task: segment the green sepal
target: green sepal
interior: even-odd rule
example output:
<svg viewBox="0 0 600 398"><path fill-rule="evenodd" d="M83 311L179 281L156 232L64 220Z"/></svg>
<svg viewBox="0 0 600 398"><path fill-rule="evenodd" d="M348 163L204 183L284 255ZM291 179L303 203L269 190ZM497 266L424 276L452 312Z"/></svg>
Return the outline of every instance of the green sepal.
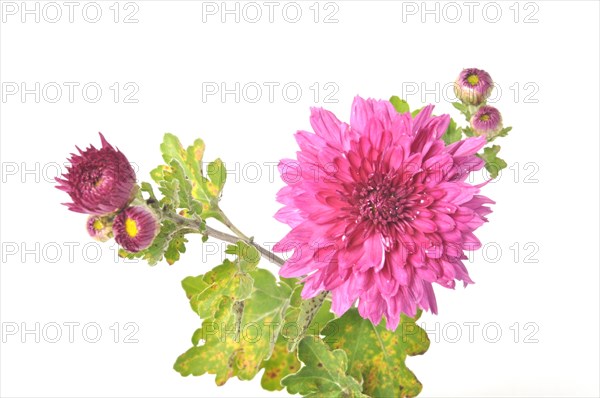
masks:
<svg viewBox="0 0 600 398"><path fill-rule="evenodd" d="M403 113L410 112L410 108L408 102L402 99L397 96L392 96L389 101L394 107L397 112L402 114Z"/></svg>

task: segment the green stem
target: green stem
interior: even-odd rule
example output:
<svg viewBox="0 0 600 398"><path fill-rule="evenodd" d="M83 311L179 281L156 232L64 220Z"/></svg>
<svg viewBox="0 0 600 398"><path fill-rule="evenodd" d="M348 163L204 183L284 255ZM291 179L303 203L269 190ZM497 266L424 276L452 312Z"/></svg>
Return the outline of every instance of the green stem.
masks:
<svg viewBox="0 0 600 398"><path fill-rule="evenodd" d="M238 237L243 240L247 242L251 242L253 240L247 236L233 224L223 211L219 208L217 208L217 212L218 212L220 217L218 219Z"/></svg>
<svg viewBox="0 0 600 398"><path fill-rule="evenodd" d="M244 242L255 247L265 259L279 266L283 266L286 261L274 253L261 246L237 230L236 236L223 232L206 225L202 226L202 221L195 219L187 218L175 213L165 212L160 209L163 217L167 218L174 222L183 229L187 229L191 232L198 233L202 233L210 237L234 244L240 241ZM226 216L224 219L228 220Z"/></svg>
<svg viewBox="0 0 600 398"><path fill-rule="evenodd" d="M241 240L248 244L253 246L259 251L261 255L269 261L279 266L283 266L286 261L272 252L259 245L255 242L249 239L243 239L238 236L231 235L217 230L211 227L206 226L205 232L208 236L213 237L220 240L231 243L236 243Z"/></svg>

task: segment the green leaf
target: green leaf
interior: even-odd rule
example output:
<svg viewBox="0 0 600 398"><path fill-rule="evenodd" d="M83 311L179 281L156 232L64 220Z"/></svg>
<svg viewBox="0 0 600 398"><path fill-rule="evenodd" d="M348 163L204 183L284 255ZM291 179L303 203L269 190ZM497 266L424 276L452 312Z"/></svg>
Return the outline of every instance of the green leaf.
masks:
<svg viewBox="0 0 600 398"><path fill-rule="evenodd" d="M284 355L280 333L289 304L292 290L287 283L277 283L274 276L266 270L256 269L260 258L258 250L253 246L240 241L236 244L227 246L226 253L236 255L234 260L225 259L223 263L204 275L186 278L181 282L193 309L203 320L201 328L194 333L192 340L195 346L179 357L174 368L183 375L200 375L206 373L215 374L217 384L223 384L230 378L236 376L243 380L252 379L262 367L268 367L272 375L276 368L285 366L288 370L295 363ZM286 374L283 369L278 369L277 374ZM266 384L277 383L273 381L265 380ZM204 345L198 345L202 340Z"/></svg>
<svg viewBox="0 0 600 398"><path fill-rule="evenodd" d="M206 289L209 285L204 281L204 275L193 277L186 277L182 282L182 286L189 300L193 296L200 293Z"/></svg>
<svg viewBox="0 0 600 398"><path fill-rule="evenodd" d="M287 348L288 341L281 333L277 340L270 358L264 361L261 367L265 369L261 381L261 385L265 390L272 391L278 391L284 388L281 383L281 379L288 375L295 373L300 369L301 364L294 352L290 353Z"/></svg>
<svg viewBox="0 0 600 398"><path fill-rule="evenodd" d="M490 178L496 178L499 174L501 170L507 167L507 163L502 159L497 156L497 155L501 148L499 145L493 145L492 147L488 147L484 148L483 154L477 155L481 158L486 162L485 166L486 170L490 173Z"/></svg>
<svg viewBox="0 0 600 398"><path fill-rule="evenodd" d="M170 205L176 210L180 208L187 209L190 215L202 215L203 220L210 217L220 218L221 213L218 206L226 178L226 172L223 162L219 159L209 164L207 172L208 178L204 175L202 165L205 148L204 142L199 139L185 149L174 134L166 133L161 146L162 157L166 164L159 166L151 171L151 176L158 185L164 196L162 204Z"/></svg>
<svg viewBox="0 0 600 398"><path fill-rule="evenodd" d="M411 112L411 115L413 118L418 115L423 108L423 107L420 108Z"/></svg>
<svg viewBox="0 0 600 398"><path fill-rule="evenodd" d="M232 254L237 256L236 261L238 268L245 272L250 272L254 270L257 266L260 261L260 254L258 250L253 246L246 243L242 241L238 241L236 245L228 245L225 251L228 254Z"/></svg>
<svg viewBox="0 0 600 398"><path fill-rule="evenodd" d="M462 129L464 130L463 131L465 135L465 136L469 137L473 137L475 135L473 129L470 127L466 127Z"/></svg>
<svg viewBox="0 0 600 398"><path fill-rule="evenodd" d="M339 349L331 351L322 340L312 337L306 337L299 343L298 352L298 357L304 364L300 371L282 379L282 383L290 394L301 394L305 397L329 397L334 398L367 397L361 393L361 385L356 379L347 374L348 366L348 358L345 352Z"/></svg>
<svg viewBox="0 0 600 398"><path fill-rule="evenodd" d="M216 159L215 161L210 163L207 168L207 174L210 180L210 181L207 185L210 192L217 197L219 196L224 186L226 179L227 174L224 163L220 159Z"/></svg>
<svg viewBox="0 0 600 398"><path fill-rule="evenodd" d="M290 279L282 278L281 282L287 286L292 290L289 300L289 305L285 313L284 320L284 324L278 337L273 351L271 357L263 362L262 366L265 370L260 384L267 390L272 391L278 391L282 389L281 379L289 374L297 372L300 367L300 363L295 352L288 351L289 331L291 330L293 334L297 329L296 323L300 304L302 300L300 296L302 288L297 279Z"/></svg>
<svg viewBox="0 0 600 398"><path fill-rule="evenodd" d="M403 113L410 112L410 108L408 102L402 99L401 99L397 96L392 96L390 99L391 104L394 106L395 110L399 113Z"/></svg>
<svg viewBox="0 0 600 398"><path fill-rule="evenodd" d="M512 129L512 127L507 127L502 129L498 132L498 133L489 139L487 140L490 142L496 139L496 138L503 137L507 136L508 134Z"/></svg>
<svg viewBox="0 0 600 398"><path fill-rule="evenodd" d="M150 199L151 199L155 201L157 200L153 190L153 188L151 184L147 182L142 182L141 185L141 192L145 192L148 193Z"/></svg>
<svg viewBox="0 0 600 398"><path fill-rule="evenodd" d="M222 264L216 267L204 275L202 279L205 285L204 289L190 296L190 304L195 312L202 318L208 318L213 317L224 296L236 301L244 300L251 295L254 281L250 275L237 268L234 263L227 259ZM185 283L191 283L188 277L181 282L185 290ZM186 295L189 290L186 289Z"/></svg>
<svg viewBox="0 0 600 398"><path fill-rule="evenodd" d="M171 180L179 182L179 207L188 209L191 213L200 214L202 213L203 209L202 203L193 197L192 190L192 185L189 178L180 162L176 160L172 160L170 163L170 169L166 172L164 174L165 179L169 181Z"/></svg>
<svg viewBox="0 0 600 398"><path fill-rule="evenodd" d="M313 298L306 300L301 300L299 306L295 308L291 307L288 311L291 323L294 325L286 329L289 333L285 336L289 340L288 345L288 351L294 351L301 340L308 335L318 336L321 329L334 317L330 310L331 302L326 300L329 292L323 292Z"/></svg>
<svg viewBox="0 0 600 398"><path fill-rule="evenodd" d="M363 380L363 393L373 397L413 397L420 393L422 385L405 364L406 357L423 354L428 348L430 343L425 331L414 323L420 314L414 319L402 315L401 322L396 331L390 331L386 329L383 322L376 326L359 315L357 310L353 308L348 311L340 318L332 320L322 332L325 336L324 340L333 349L343 349L350 359L349 364L349 373L357 379Z"/></svg>
<svg viewBox="0 0 600 398"><path fill-rule="evenodd" d="M173 235L164 254L164 257L169 265L173 265L177 261L180 259L180 253L185 253L186 249L185 245L188 241L185 237L184 232L177 232L173 234Z"/></svg>
<svg viewBox="0 0 600 398"><path fill-rule="evenodd" d="M460 102L452 102L452 105L458 110L462 113L465 114L463 113L467 112L467 106L464 104Z"/></svg>
<svg viewBox="0 0 600 398"><path fill-rule="evenodd" d="M449 145L460 140L462 136L462 130L459 126L458 128L456 122L452 119L450 119L450 122L447 130L443 136L442 134L442 138L447 146L448 145Z"/></svg>
<svg viewBox="0 0 600 398"><path fill-rule="evenodd" d="M290 299L290 304L285 314L284 325L278 338L272 357L263 364L265 370L261 383L264 388L271 391L280 390L284 387L280 383L282 378L289 374L295 373L301 366L296 354L298 343L306 336L319 337L321 329L335 316L330 312L331 303L327 294L323 293L309 300L302 300L301 293L303 286L299 284L297 279L290 279L282 278L282 283L286 284L293 290Z"/></svg>
<svg viewBox="0 0 600 398"><path fill-rule="evenodd" d="M205 341L203 345L194 346L178 358L174 366L175 370L185 376L189 375L216 374L216 384L222 385L230 378L236 376L241 380L248 380L254 377L261 368L264 360L269 358L272 353L283 322L283 318L291 292L289 286L277 283L274 276L266 270L257 269L248 275L254 280L252 294L241 303L241 295L239 291L233 292L216 278L211 277L212 285L216 284L221 293L211 293L213 301L218 305L212 307L214 314L203 321L201 329L194 334L193 342ZM195 285L189 279L186 286ZM203 292L192 295L192 300ZM203 282L208 282L204 276Z"/></svg>
<svg viewBox="0 0 600 398"><path fill-rule="evenodd" d="M163 199L161 199L161 203L164 207L166 205L171 207L173 211L177 210L179 207L180 193L179 187L180 183L179 180L173 178L172 171L170 166L159 166L152 170L150 174L153 179L159 186L159 190L163 195Z"/></svg>
<svg viewBox="0 0 600 398"><path fill-rule="evenodd" d="M467 122L469 122L471 118L472 115L477 111L478 107L483 105L486 103L483 103L478 106L466 104L459 102L453 102L452 105L464 115Z"/></svg>

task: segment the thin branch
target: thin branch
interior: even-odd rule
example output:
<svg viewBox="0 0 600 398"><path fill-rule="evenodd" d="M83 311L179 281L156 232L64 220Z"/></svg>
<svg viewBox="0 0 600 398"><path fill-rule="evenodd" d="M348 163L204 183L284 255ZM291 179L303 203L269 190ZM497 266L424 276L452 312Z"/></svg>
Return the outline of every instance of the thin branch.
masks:
<svg viewBox="0 0 600 398"><path fill-rule="evenodd" d="M285 262L282 258L270 251L247 238L248 239L243 239L239 237L222 232L213 228L209 226L205 226L205 233L209 236L226 242L235 244L239 241L243 241L248 244L253 246L259 251L261 255L269 261L279 266L283 266Z"/></svg>
<svg viewBox="0 0 600 398"><path fill-rule="evenodd" d="M205 225L204 233L209 236L226 242L234 244L240 241L244 242L255 247L265 259L279 266L284 266L285 260L263 247L241 234L244 237L231 235L213 228L207 225ZM179 225L184 225L197 232L202 233L201 224L200 220L190 219L175 213L173 214L167 214L167 217Z"/></svg>
<svg viewBox="0 0 600 398"><path fill-rule="evenodd" d="M251 239L235 226L222 210L218 207L218 211L221 218L219 221L220 221L236 235L241 239L246 242L250 242L252 240Z"/></svg>

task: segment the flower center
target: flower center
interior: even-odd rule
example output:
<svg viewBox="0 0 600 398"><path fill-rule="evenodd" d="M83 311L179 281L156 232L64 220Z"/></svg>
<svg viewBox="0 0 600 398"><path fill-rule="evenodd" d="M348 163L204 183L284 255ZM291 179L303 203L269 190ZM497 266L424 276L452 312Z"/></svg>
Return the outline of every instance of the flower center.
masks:
<svg viewBox="0 0 600 398"><path fill-rule="evenodd" d="M98 219L96 219L93 223L93 228L97 231L101 231L103 228L104 227L102 222Z"/></svg>
<svg viewBox="0 0 600 398"><path fill-rule="evenodd" d="M403 189L395 187L393 183L393 179L388 175L383 177L379 176L372 176L367 183L359 184L354 188L352 195L352 199L358 211L358 216L357 221L371 220L376 225L384 226L390 223L398 222L401 218L404 207L404 199L405 195Z"/></svg>
<svg viewBox="0 0 600 398"><path fill-rule="evenodd" d="M483 114L480 118L481 121L488 121L490 118L491 117L487 114Z"/></svg>
<svg viewBox="0 0 600 398"><path fill-rule="evenodd" d="M138 229L137 223L132 219L128 217L125 221L125 228L126 232L131 238L135 238L139 232Z"/></svg>
<svg viewBox="0 0 600 398"><path fill-rule="evenodd" d="M474 86L478 84L479 82L479 78L476 74L472 74L467 77L467 81L470 85Z"/></svg>
<svg viewBox="0 0 600 398"><path fill-rule="evenodd" d="M92 164L88 164L82 167L82 173L81 180L82 188L86 191L92 190L96 190L101 187L104 183L106 181L102 170L97 166Z"/></svg>

